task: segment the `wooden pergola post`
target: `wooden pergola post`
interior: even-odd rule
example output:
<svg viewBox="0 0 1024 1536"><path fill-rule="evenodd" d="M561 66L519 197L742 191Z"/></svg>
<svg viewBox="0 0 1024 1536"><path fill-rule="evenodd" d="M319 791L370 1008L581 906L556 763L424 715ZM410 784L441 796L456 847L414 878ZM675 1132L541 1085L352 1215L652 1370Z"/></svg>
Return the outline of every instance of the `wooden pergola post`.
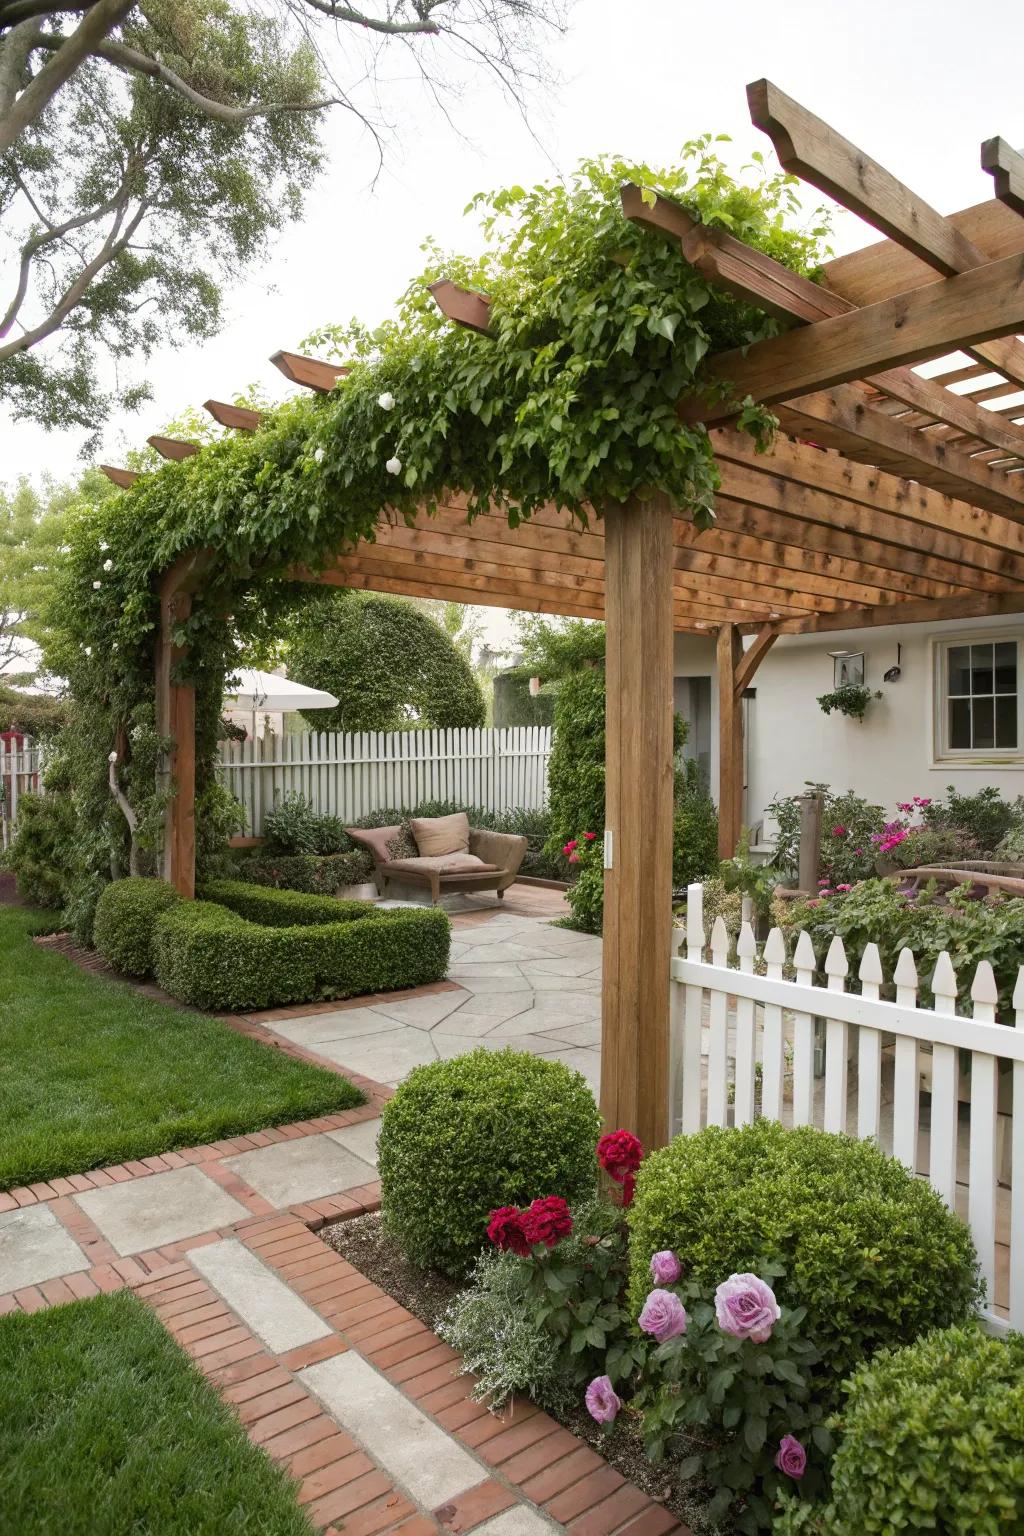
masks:
<svg viewBox="0 0 1024 1536"><path fill-rule="evenodd" d="M743 810L743 740L742 693L737 687L737 670L743 654L741 634L736 624L726 622L719 627L717 643L718 700L719 708L719 757L718 852L721 859L733 857L742 826Z"/></svg>
<svg viewBox="0 0 1024 1536"><path fill-rule="evenodd" d="M163 875L184 897L191 899L195 893L195 687L175 680L173 674L185 653L174 641L174 631L191 615L192 588L201 571L202 560L193 554L178 561L166 573L160 586L160 620L156 652L156 726L158 735L169 742L169 749L162 755L158 776L158 789L169 796L164 821Z"/></svg>
<svg viewBox="0 0 1024 1536"><path fill-rule="evenodd" d="M629 1129L650 1149L665 1144L669 1134L669 1018L673 817L673 715L672 507L664 496L611 505L604 509L606 618L606 820L601 1073L601 1111L606 1129Z"/></svg>

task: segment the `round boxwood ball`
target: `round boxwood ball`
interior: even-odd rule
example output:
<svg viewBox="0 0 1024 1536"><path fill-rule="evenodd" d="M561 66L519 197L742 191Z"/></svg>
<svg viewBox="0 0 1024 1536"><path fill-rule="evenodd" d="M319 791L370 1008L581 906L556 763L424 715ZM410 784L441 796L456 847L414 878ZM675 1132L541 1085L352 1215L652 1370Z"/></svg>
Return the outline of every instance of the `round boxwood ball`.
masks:
<svg viewBox="0 0 1024 1536"><path fill-rule="evenodd" d="M181 900L179 892L167 882L159 878L129 877L109 883L101 893L96 909L93 934L95 946L109 965L122 974L135 977L152 976L154 965L153 943L156 921L167 909Z"/></svg>
<svg viewBox="0 0 1024 1536"><path fill-rule="evenodd" d="M711 1128L676 1139L642 1163L631 1213L631 1306L638 1315L649 1287L649 1263L654 1252L673 1249L687 1272L712 1291L733 1272L760 1272L765 1264L779 1264L784 1272L772 1281L780 1306L807 1308L805 1328L823 1356L816 1374L821 1395L835 1399L841 1379L879 1348L907 1343L926 1331L964 1321L970 1316L978 1296L977 1259L969 1230L929 1186L872 1143L804 1127L790 1130L767 1118L740 1129Z"/></svg>
<svg viewBox="0 0 1024 1536"><path fill-rule="evenodd" d="M509 1050L493 1053L478 1049L468 1054L413 1069L384 1109L378 1147L384 1224L415 1263L461 1278L485 1244L489 1211L504 1205L524 1205L541 1196L560 1195L572 1204L593 1194L596 1184L595 1144L601 1130L597 1108L584 1078L559 1062Z"/></svg>
<svg viewBox="0 0 1024 1536"><path fill-rule="evenodd" d="M838 1447L832 1466L831 1497L825 1506L792 1503L772 1527L777 1536L888 1536L892 1532L944 1532L951 1536L979 1536L983 1533L1020 1531L1024 1512L1024 1336L1015 1333L999 1340L973 1326L938 1330L901 1349L884 1352L854 1374L847 1386Z"/></svg>

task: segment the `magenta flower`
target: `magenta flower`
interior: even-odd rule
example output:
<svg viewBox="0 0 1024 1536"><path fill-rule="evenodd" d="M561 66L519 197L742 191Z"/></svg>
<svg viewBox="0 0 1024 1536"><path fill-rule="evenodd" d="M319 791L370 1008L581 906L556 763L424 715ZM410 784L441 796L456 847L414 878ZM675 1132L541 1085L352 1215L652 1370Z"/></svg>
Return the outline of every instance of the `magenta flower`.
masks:
<svg viewBox="0 0 1024 1536"><path fill-rule="evenodd" d="M927 809L932 803L932 799L929 797L922 797L914 796L914 805L921 809Z"/></svg>
<svg viewBox="0 0 1024 1536"><path fill-rule="evenodd" d="M585 831L583 834L583 838L587 841L592 841L596 840L597 834L590 831Z"/></svg>
<svg viewBox="0 0 1024 1536"><path fill-rule="evenodd" d="M762 1344L770 1337L775 1323L782 1315L771 1286L752 1273L732 1274L717 1288L715 1296L716 1317L722 1331L734 1337Z"/></svg>
<svg viewBox="0 0 1024 1536"><path fill-rule="evenodd" d="M846 828L841 825L833 826L832 833L833 837L842 837L846 835Z"/></svg>
<svg viewBox="0 0 1024 1536"><path fill-rule="evenodd" d="M567 854L567 862L571 864L576 864L580 862L580 856L577 852L573 851Z"/></svg>
<svg viewBox="0 0 1024 1536"><path fill-rule="evenodd" d="M863 852L863 848L858 848L854 850L854 856L862 856Z"/></svg>
<svg viewBox="0 0 1024 1536"><path fill-rule="evenodd" d="M673 1292L662 1289L654 1289L649 1293L639 1317L639 1325L642 1330L653 1335L659 1344L685 1333L687 1326L687 1314L680 1300Z"/></svg>
<svg viewBox="0 0 1024 1536"><path fill-rule="evenodd" d="M819 887L825 886L829 885L829 877L821 877L817 883Z"/></svg>
<svg viewBox="0 0 1024 1536"><path fill-rule="evenodd" d="M830 888L820 888L819 895L820 897L825 898L834 894L834 891Z"/></svg>
<svg viewBox="0 0 1024 1536"><path fill-rule="evenodd" d="M836 892L847 892L853 889L852 884L848 883L841 883L836 886Z"/></svg>
<svg viewBox="0 0 1024 1536"><path fill-rule="evenodd" d="M609 1377L604 1375L593 1379L586 1390L585 1401L588 1412L595 1421L602 1424L609 1424L614 1421L621 1406L621 1400L615 1392Z"/></svg>
<svg viewBox="0 0 1024 1536"><path fill-rule="evenodd" d="M659 1286L665 1286L674 1284L679 1280L682 1270L681 1262L671 1250L665 1250L655 1253L652 1257L650 1263L650 1272L655 1284Z"/></svg>
<svg viewBox="0 0 1024 1536"><path fill-rule="evenodd" d="M809 908L817 908L821 904L819 900L815 899L806 902L806 906Z"/></svg>
<svg viewBox="0 0 1024 1536"><path fill-rule="evenodd" d="M786 1435L781 1440L779 1450L775 1459L775 1466L787 1476L795 1480L802 1478L806 1470L807 1456L805 1448L793 1435Z"/></svg>
<svg viewBox="0 0 1024 1536"><path fill-rule="evenodd" d="M914 809L914 802L902 802L897 805L898 810L905 813L912 813Z"/></svg>

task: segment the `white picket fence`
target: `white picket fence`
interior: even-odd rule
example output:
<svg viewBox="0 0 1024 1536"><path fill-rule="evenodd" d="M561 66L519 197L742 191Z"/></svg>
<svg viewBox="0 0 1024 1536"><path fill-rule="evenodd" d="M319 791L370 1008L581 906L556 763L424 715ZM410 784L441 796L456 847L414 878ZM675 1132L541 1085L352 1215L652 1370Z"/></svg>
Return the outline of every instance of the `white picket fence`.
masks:
<svg viewBox="0 0 1024 1536"><path fill-rule="evenodd" d="M990 1301L985 1318L992 1328L1024 1327L1024 966L1019 973L1013 1000L1015 1020L996 1023L997 990L990 963L979 962L971 986L972 1017L957 1013L957 978L948 954L941 954L932 977L933 1009L918 1006L918 974L912 953L904 948L894 971L895 1001L880 999L884 978L876 943L868 944L856 970L860 990L848 990L850 963L837 936L824 961L825 986L815 981L818 964L809 936L801 932L789 968L782 931L773 928L759 954L750 924L743 924L732 963L732 942L720 917L714 922L706 960L702 885L688 889L685 956L673 958L672 1052L673 1128L692 1133L703 1125L748 1124L757 1116L875 1139L917 1174L926 1166L931 1185L970 1223ZM815 1079L815 1057L824 1048L824 1081ZM922 1085L930 1091L930 1106L921 1111ZM969 1125L961 1145L961 1102Z"/></svg>
<svg viewBox="0 0 1024 1536"><path fill-rule="evenodd" d="M38 790L41 768L40 749L28 738L24 738L22 746L10 741L0 740L0 847L7 849L17 824L19 799L24 792Z"/></svg>
<svg viewBox="0 0 1024 1536"><path fill-rule="evenodd" d="M218 779L245 806L248 835L260 835L264 816L287 792L304 794L320 813L334 815L349 823L380 808L408 809L426 800L443 800L499 812L511 809L541 809L547 804L547 772L551 746L550 726L526 726L513 728L422 730L388 733L306 733L222 744Z"/></svg>

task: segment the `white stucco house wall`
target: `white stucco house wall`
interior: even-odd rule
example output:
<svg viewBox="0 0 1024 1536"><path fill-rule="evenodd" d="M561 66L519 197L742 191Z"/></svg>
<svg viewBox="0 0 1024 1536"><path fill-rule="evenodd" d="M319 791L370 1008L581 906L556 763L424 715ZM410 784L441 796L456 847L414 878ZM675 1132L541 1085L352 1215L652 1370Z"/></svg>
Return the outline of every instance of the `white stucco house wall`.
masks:
<svg viewBox="0 0 1024 1536"><path fill-rule="evenodd" d="M1024 792L1024 615L780 637L762 662L745 705L745 824L762 823L772 796L799 793L807 780L827 782L837 790L852 789L893 812L897 802L917 795L939 797L950 783L969 794L991 783L1010 799ZM701 759L713 794L718 785L718 704L714 638L680 634L675 637L675 704L691 724L686 752ZM834 689L834 652L864 652L864 685L883 694L872 701L862 722L822 713L816 698ZM898 664L901 670L896 681L883 681L885 672Z"/></svg>

